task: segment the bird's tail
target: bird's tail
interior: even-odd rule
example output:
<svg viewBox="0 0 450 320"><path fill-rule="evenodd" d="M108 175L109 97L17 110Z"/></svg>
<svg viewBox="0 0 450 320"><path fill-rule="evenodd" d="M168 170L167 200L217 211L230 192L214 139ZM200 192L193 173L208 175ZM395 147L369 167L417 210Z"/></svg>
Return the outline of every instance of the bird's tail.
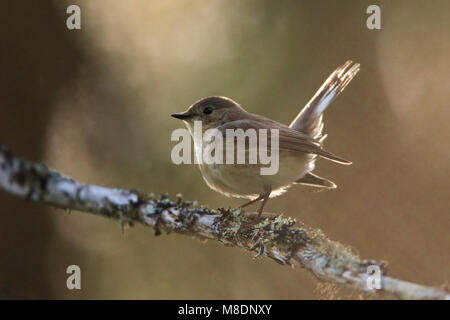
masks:
<svg viewBox="0 0 450 320"><path fill-rule="evenodd" d="M316 139L321 139L323 125L322 118L322 113L330 104L345 88L357 73L360 69L360 65L349 60L335 70L323 84L290 125L290 128L307 134Z"/></svg>

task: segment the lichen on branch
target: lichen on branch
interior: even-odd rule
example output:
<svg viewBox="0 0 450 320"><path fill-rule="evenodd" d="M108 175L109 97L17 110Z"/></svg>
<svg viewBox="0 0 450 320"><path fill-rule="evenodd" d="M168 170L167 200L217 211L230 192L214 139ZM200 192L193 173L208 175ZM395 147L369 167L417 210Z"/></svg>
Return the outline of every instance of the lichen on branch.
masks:
<svg viewBox="0 0 450 320"><path fill-rule="evenodd" d="M48 169L45 165L25 161L10 154L5 147L0 147L0 189L31 201L44 203L59 208L91 213L105 217L118 219L122 227L127 224L139 223L153 228L158 236L163 231L172 232L219 241L228 246L239 247L255 253L259 257L267 257L282 265L289 265L303 268L311 272L321 280L348 287L377 296L404 299L450 299L450 294L445 290L415 284L386 276L386 265L385 261L363 260L346 246L331 240L319 230L297 224L294 218L264 213L260 220L255 213L245 213L242 209L211 209L201 206L196 206L196 202L184 201L179 195L174 202L166 195L157 196L143 191L110 188L79 183L55 171ZM368 274L366 269L370 266L377 266L381 272L381 289L369 289L367 285Z"/></svg>

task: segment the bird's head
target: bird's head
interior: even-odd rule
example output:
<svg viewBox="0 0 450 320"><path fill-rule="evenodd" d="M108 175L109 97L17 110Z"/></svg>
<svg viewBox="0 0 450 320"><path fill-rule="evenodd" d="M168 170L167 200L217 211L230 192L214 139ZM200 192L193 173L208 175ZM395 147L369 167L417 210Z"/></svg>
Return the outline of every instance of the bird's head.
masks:
<svg viewBox="0 0 450 320"><path fill-rule="evenodd" d="M227 122L242 119L242 117L246 112L240 105L231 99L219 96L213 96L204 98L196 102L188 108L186 112L171 114L172 117L185 121L191 125L195 121L201 121L204 126L209 127L215 127Z"/></svg>

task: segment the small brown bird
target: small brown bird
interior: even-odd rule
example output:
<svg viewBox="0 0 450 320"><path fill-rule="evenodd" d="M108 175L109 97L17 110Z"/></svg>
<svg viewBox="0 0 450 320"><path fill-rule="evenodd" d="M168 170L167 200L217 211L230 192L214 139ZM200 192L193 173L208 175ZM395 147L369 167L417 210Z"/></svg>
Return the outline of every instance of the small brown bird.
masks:
<svg viewBox="0 0 450 320"><path fill-rule="evenodd" d="M227 164L198 162L203 177L210 188L228 196L246 198L251 200L240 207L244 207L258 201L263 201L257 213L260 216L269 197L274 197L280 195L293 184L301 184L321 188L332 189L336 188L336 184L313 173L317 156L339 163L347 165L352 163L321 148L326 135L322 135L323 121L322 113L348 84L359 71L360 64L348 61L333 72L289 126L280 123L262 116L249 113L242 108L239 104L228 98L216 96L204 98L191 105L186 112L171 115L176 118L184 121L192 136L194 121L201 121L204 129L216 129L225 136L227 129L254 129L259 132L259 129L278 129L279 135L279 169L277 173L272 175L263 175L259 173L264 164ZM205 144L200 146L194 141L195 148L205 148ZM246 142L246 155L250 151Z"/></svg>

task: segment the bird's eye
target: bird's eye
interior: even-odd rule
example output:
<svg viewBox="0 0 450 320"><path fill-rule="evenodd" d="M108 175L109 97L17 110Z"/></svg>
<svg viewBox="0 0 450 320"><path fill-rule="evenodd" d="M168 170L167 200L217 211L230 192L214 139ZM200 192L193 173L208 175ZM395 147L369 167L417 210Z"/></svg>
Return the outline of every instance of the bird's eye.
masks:
<svg viewBox="0 0 450 320"><path fill-rule="evenodd" d="M203 113L207 115L211 114L213 112L213 108L210 106L208 106L204 108Z"/></svg>

